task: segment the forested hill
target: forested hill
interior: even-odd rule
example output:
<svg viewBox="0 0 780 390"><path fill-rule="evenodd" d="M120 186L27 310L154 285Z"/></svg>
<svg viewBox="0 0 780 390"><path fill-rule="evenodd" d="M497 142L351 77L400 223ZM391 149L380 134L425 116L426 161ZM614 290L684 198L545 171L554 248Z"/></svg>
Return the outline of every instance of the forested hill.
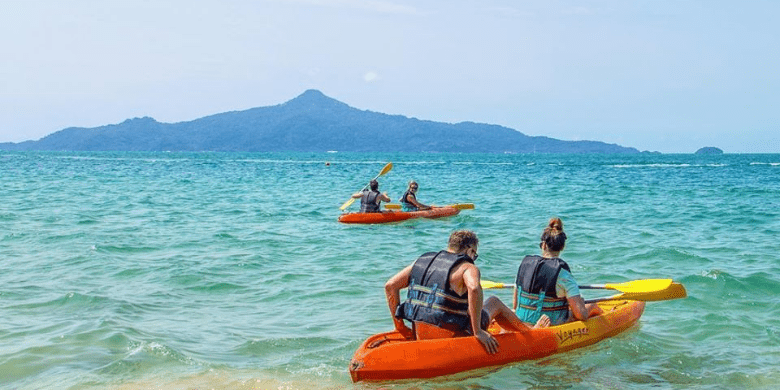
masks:
<svg viewBox="0 0 780 390"><path fill-rule="evenodd" d="M527 153L639 153L637 149L595 141L564 141L546 137L531 137L512 129L496 125L465 122L454 124L429 121L356 109L329 97L316 90L308 90L296 98L279 105L217 114L186 122L162 123L148 117L129 119L121 123L93 128L67 128L51 134L37 141L27 141L19 143L0 143L1 150L99 151L297 151L316 152L327 151L378 152L446 152Z"/></svg>

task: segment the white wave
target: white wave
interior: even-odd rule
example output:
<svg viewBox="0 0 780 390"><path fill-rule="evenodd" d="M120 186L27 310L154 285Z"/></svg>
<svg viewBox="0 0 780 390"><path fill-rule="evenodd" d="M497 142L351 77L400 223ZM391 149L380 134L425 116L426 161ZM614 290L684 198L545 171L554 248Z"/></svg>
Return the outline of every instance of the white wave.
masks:
<svg viewBox="0 0 780 390"><path fill-rule="evenodd" d="M398 162L393 164L400 165L404 165L402 164L411 165L439 165L446 164L446 162L444 161L401 161L403 162Z"/></svg>
<svg viewBox="0 0 780 390"><path fill-rule="evenodd" d="M514 165L514 163L510 162L482 162L462 161L458 162L454 161L451 163L454 165Z"/></svg>
<svg viewBox="0 0 780 390"><path fill-rule="evenodd" d="M679 164L659 163L652 163L648 164L615 164L610 167L617 168L676 168L699 167L703 166L705 165L681 163Z"/></svg>
<svg viewBox="0 0 780 390"><path fill-rule="evenodd" d="M751 162L750 165L763 165L776 166L780 166L780 162L769 163L763 162Z"/></svg>

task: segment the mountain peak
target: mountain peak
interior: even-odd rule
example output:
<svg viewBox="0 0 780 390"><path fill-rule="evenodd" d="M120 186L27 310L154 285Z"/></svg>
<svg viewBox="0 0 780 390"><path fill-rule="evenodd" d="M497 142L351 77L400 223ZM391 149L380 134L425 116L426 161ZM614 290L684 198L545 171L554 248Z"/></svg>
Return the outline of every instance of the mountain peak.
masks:
<svg viewBox="0 0 780 390"><path fill-rule="evenodd" d="M315 89L314 89L308 89L296 98L315 99L316 99L329 98L320 91Z"/></svg>
<svg viewBox="0 0 780 390"><path fill-rule="evenodd" d="M127 119L120 124L137 124L135 125L142 124L157 123L157 122L154 118L147 116L143 116L145 117L136 117Z"/></svg>
<svg viewBox="0 0 780 390"><path fill-rule="evenodd" d="M313 108L317 107L322 108L346 108L350 106L337 100L327 96L318 90L314 89L310 89L305 91L300 95L295 98L284 103L283 106L298 108Z"/></svg>

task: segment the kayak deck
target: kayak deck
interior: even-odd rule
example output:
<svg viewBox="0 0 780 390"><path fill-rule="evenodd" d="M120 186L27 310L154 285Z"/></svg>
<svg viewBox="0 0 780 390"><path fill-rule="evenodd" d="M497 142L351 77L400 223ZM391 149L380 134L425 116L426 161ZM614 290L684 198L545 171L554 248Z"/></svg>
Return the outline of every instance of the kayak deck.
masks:
<svg viewBox="0 0 780 390"><path fill-rule="evenodd" d="M342 223L363 224L373 224L397 222L417 218L425 218L432 219L446 217L456 215L461 211L457 208L448 206L437 207L427 210L414 211L410 212L400 211L387 211L372 213L352 213L342 214L337 220Z"/></svg>
<svg viewBox="0 0 780 390"><path fill-rule="evenodd" d="M586 321L576 321L543 329L529 329L523 332L505 331L493 323L489 330L499 343L498 353L489 355L475 337L463 337L423 340L409 340L396 331L377 334L364 341L353 356L349 369L353 382L406 379L413 378L427 378L458 373L465 371L543 357L593 344L603 339L622 332L637 322L645 307L645 302L620 300L599 303L605 314L590 318Z"/></svg>

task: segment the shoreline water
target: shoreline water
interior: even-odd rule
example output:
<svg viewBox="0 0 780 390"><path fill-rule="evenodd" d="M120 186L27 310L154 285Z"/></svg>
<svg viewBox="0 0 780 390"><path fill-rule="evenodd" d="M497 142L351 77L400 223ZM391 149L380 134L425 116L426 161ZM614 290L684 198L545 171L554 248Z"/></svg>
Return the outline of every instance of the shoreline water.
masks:
<svg viewBox="0 0 780 390"><path fill-rule="evenodd" d="M271 388L275 389L478 388L772 388L780 377L778 306L773 297L780 293L780 242L780 155L660 156L397 154L368 155L339 153L303 154L0 152L0 165L5 184L0 190L0 373L0 388L131 389ZM582 350L455 378L383 384L351 384L346 365L364 338L392 327L382 288L385 279L422 253L441 248L452 229L475 229L481 239L479 264L484 279L511 282L521 256L534 252L541 228L553 214L563 218L569 238L564 256L581 284L669 277L686 284L689 299L649 304L635 329ZM379 182L395 202L410 178L419 182L421 201L437 204L474 202L476 207L451 218L375 226L338 225L338 207L390 160L396 167ZM511 293L496 291L501 300L511 300Z"/></svg>

